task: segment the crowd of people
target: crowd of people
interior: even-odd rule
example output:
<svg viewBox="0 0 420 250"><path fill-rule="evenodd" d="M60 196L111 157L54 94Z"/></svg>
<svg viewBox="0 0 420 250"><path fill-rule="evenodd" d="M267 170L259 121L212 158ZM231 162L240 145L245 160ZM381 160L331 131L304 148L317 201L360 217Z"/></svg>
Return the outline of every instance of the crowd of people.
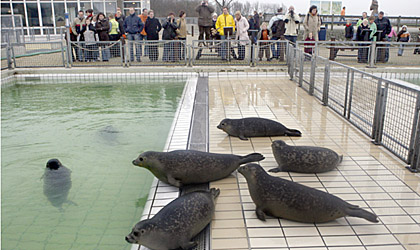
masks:
<svg viewBox="0 0 420 250"><path fill-rule="evenodd" d="M73 61L94 61L98 60L107 61L113 57L120 57L122 52L118 44L109 41L121 41L125 43L128 39L129 45L130 62L140 62L143 56L148 57L150 61L157 61L159 57L159 45L156 41L160 40L160 33L163 28L162 40L166 41L163 46L163 54L162 61L167 62L173 62L185 59L185 43L173 41L178 40L185 41L188 35L185 11L180 11L177 19L172 11L162 23L154 15L154 10L143 9L141 14L137 15L134 8L130 8L128 15L124 16L118 7L116 13L107 16L103 13L93 14L93 10L80 11L72 23L70 31L70 38L73 50L72 57ZM245 45L252 43L259 43L258 57L260 61L265 57L267 61L276 60L285 61L286 43L280 41L288 41L295 45L298 35L298 25L300 24L304 27L305 52L311 54L314 42L319 40L319 32L322 24L322 20L315 5L311 6L302 21L292 5L286 12L280 7L268 23L263 21L263 13L255 12L246 19L239 10L232 15L227 7L223 7L220 15L215 14L215 9L205 0L195 9L198 14L198 19L200 47L206 46L215 51L222 60L234 59L243 61L245 57ZM394 35L401 42L409 42L411 38L406 26L402 27L401 31L396 34L390 23L389 19L385 17L383 11L374 16L368 17L365 11L354 26L349 18L345 27L345 38L349 41L390 41ZM358 61L366 64L368 56L368 47L358 49ZM377 61L387 62L389 58L389 49L385 48L378 55ZM403 55L404 48L402 45L398 52L399 57ZM196 59L201 59L202 47L198 52ZM235 47L230 43L233 39L237 40ZM148 40L143 47L141 40ZM345 7L343 7L343 20L345 13ZM213 40L221 40L217 44ZM420 49L414 52L420 54ZM98 55L101 50L103 55ZM233 49L237 47L237 53Z"/></svg>

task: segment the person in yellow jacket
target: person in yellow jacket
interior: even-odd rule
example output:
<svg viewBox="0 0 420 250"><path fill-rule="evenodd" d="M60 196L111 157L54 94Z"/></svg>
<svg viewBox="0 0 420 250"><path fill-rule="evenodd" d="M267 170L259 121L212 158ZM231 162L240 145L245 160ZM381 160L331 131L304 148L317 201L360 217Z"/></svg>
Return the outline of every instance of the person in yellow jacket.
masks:
<svg viewBox="0 0 420 250"><path fill-rule="evenodd" d="M119 25L118 21L115 20L115 16L112 14L108 14L110 26L109 35L110 41L118 41L120 38L120 32ZM115 45L111 47L110 50L111 57L118 57L120 53L119 54L120 47L119 45Z"/></svg>
<svg viewBox="0 0 420 250"><path fill-rule="evenodd" d="M227 27L232 27L234 33L235 29L235 22L233 16L229 14L228 8L227 7L223 7L223 13L218 17L215 25L218 32L221 38L221 40L225 40L227 38L224 33L224 28ZM226 42L222 42L222 47L221 52L222 60L226 60L227 54L227 50L226 48L227 44ZM230 35L233 36L233 34Z"/></svg>

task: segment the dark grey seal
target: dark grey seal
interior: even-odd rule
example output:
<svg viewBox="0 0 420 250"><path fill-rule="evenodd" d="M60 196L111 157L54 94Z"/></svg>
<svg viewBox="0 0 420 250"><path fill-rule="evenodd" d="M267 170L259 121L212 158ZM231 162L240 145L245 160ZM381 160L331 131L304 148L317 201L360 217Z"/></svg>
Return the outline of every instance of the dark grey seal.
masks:
<svg viewBox="0 0 420 250"><path fill-rule="evenodd" d="M143 167L149 170L160 180L173 186L180 187L184 185L205 183L225 178L238 168L242 164L264 160L264 156L258 153L254 153L244 156L229 154L218 154L192 150L175 150L177 151L165 152L148 151L141 154L132 163L137 166Z"/></svg>
<svg viewBox="0 0 420 250"><path fill-rule="evenodd" d="M349 203L331 194L290 181L277 177L271 176L264 171L262 167L256 164L248 164L239 168L238 172L242 174L247 180L249 192L256 206L256 214L259 219L265 221L266 214L272 216L300 222L311 223L319 223L331 221L344 216L350 216L363 218L371 222L378 222L376 215L363 209Z"/></svg>
<svg viewBox="0 0 420 250"><path fill-rule="evenodd" d="M286 128L285 126L278 122L263 118L254 118L232 119L228 119L226 118L220 122L217 128L222 130L231 136L238 137L242 140L248 140L247 137L257 137L280 136L301 136L301 132L299 130L291 129Z"/></svg>
<svg viewBox="0 0 420 250"><path fill-rule="evenodd" d="M135 243L153 249L165 250L174 249L190 249L196 246L198 243L190 240L204 229L211 221L215 210L215 200L221 190L212 188L210 191L198 191L186 194L176 199L168 204L157 213L153 218L140 221L135 225L130 234L125 237L126 241L130 243Z"/></svg>
<svg viewBox="0 0 420 250"><path fill-rule="evenodd" d="M68 195L70 190L72 186L71 175L71 170L62 165L60 161L56 159L52 159L47 162L45 171L43 176L44 182L43 192L49 201L53 206L59 208L61 211L63 203L74 203L68 200Z"/></svg>
<svg viewBox="0 0 420 250"><path fill-rule="evenodd" d="M337 153L330 149L321 147L305 146L293 146L287 145L283 140L277 140L272 143L272 148L273 154L278 164L277 168L270 169L269 172L274 172L287 171L305 173L320 173L330 171L337 167L342 161L343 155L339 156Z"/></svg>

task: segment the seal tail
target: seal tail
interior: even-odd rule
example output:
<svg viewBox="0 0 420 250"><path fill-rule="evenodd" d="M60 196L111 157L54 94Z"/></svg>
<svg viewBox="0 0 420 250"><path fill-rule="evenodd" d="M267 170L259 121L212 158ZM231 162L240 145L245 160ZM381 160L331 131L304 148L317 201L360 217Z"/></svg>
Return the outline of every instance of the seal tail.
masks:
<svg viewBox="0 0 420 250"><path fill-rule="evenodd" d="M265 159L265 158L262 154L258 153L254 153L244 156L239 157L241 158L240 164L243 164L252 162L261 161Z"/></svg>
<svg viewBox="0 0 420 250"><path fill-rule="evenodd" d="M211 188L210 191L211 195L212 193L213 199L216 199L218 197L220 193L220 189L216 188Z"/></svg>
<svg viewBox="0 0 420 250"><path fill-rule="evenodd" d="M349 216L363 218L371 222L377 223L378 221L377 215L376 215L361 208L355 207L347 207L345 211Z"/></svg>
<svg viewBox="0 0 420 250"><path fill-rule="evenodd" d="M302 134L299 130L293 129L287 129L285 133L286 136L292 136L301 137L302 135Z"/></svg>

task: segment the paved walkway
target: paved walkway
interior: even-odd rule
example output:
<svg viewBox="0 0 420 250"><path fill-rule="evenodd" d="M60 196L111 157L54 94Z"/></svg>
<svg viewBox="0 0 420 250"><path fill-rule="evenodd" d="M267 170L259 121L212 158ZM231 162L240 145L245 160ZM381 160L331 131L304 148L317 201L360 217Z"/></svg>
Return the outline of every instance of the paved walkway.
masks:
<svg viewBox="0 0 420 250"><path fill-rule="evenodd" d="M212 225L212 249L252 249L256 250L269 249L355 249L393 249L420 249L420 176L410 173L404 169L404 164L382 148L372 144L368 138L330 109L321 105L315 98L310 96L291 81L285 78L209 78L210 152L245 154L256 152L263 153L266 159L259 163L267 170L276 166L271 149L271 142L279 137L253 139L244 141L228 136L216 127L222 118L262 117L276 120L291 128L300 129L304 135L300 138L281 137L281 139L292 145L314 145L328 147L344 155L344 160L337 170L321 174L280 173L274 174L333 194L376 213L379 217L380 223L374 224L358 218L342 218L330 223L316 224L306 224L272 218L263 223L257 219L254 211L255 207L250 197L246 182L242 175L233 175L229 178L211 183L212 187L221 188L221 194L217 202L216 212Z"/></svg>

